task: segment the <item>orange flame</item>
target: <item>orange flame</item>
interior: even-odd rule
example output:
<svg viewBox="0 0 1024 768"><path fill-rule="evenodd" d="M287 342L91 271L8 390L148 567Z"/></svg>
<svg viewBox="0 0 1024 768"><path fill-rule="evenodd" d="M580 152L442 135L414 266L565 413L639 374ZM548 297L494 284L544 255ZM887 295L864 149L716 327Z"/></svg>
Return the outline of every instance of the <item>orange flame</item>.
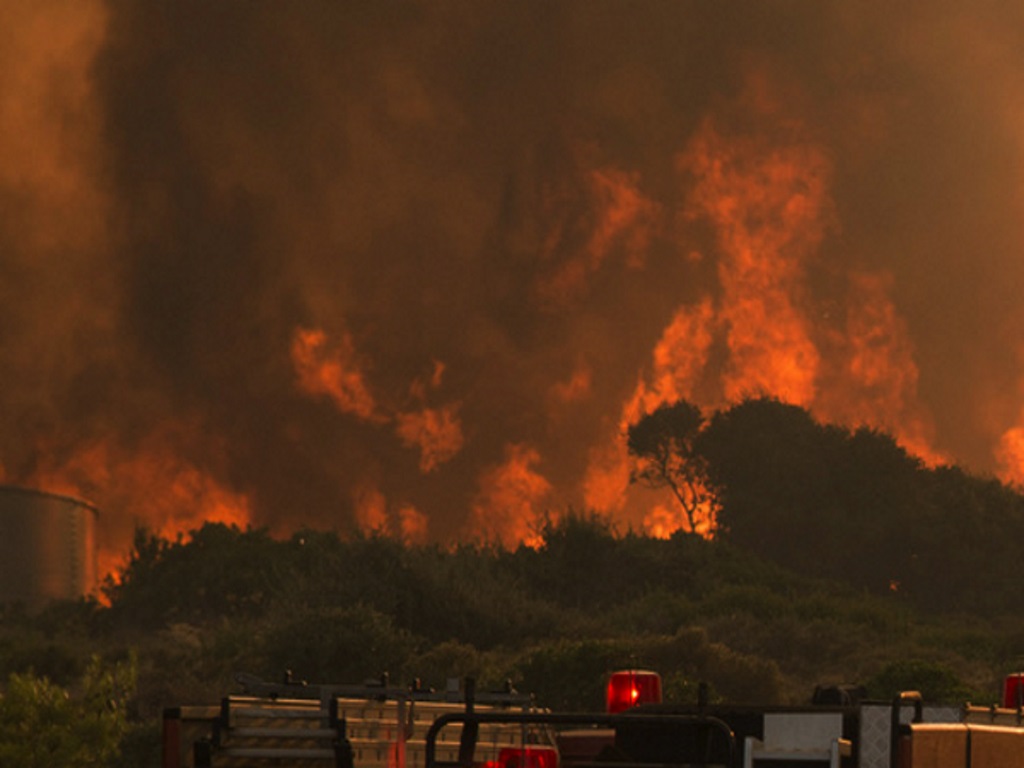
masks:
<svg viewBox="0 0 1024 768"><path fill-rule="evenodd" d="M552 487L548 480L533 468L541 459L539 452L532 448L521 444L506 444L504 462L485 471L480 478L480 487L471 511L471 527L476 537L505 546L512 546L518 542L535 547L541 545L540 528L544 510L540 508L551 492Z"/></svg>
<svg viewBox="0 0 1024 768"><path fill-rule="evenodd" d="M359 361L351 335L345 331L333 348L329 347L326 333L320 329L298 328L294 334L291 353L300 388L309 394L329 396L341 412L351 414L368 421L379 420L376 403L365 381L365 374Z"/></svg>
<svg viewBox="0 0 1024 768"><path fill-rule="evenodd" d="M381 424L394 420L396 433L404 446L420 448L420 471L427 474L452 458L462 449L464 438L458 412L460 403L451 403L439 408L426 407L421 410L393 414L386 408L379 406L368 387L363 365L358 358L351 335L345 332L334 346L329 345L326 333L319 329L299 328L294 333L291 354L300 389L310 395L327 395L341 412L354 415L366 421ZM435 389L440 386L445 369L444 363L435 360L429 378L416 378L409 385L409 393L417 399L425 399L428 387Z"/></svg>
<svg viewBox="0 0 1024 768"><path fill-rule="evenodd" d="M654 504L643 518L642 529L645 534L653 538L668 539L678 531L687 531L689 527L689 522L685 514L679 506L670 499L667 505ZM695 514L696 530L692 532L708 539L714 538L717 522L717 509L713 503L699 508Z"/></svg>
<svg viewBox="0 0 1024 768"><path fill-rule="evenodd" d="M625 508L630 481L631 463L626 446L625 437L619 429L613 437L590 449L588 456L588 464L582 484L582 490L586 507L602 513L618 512Z"/></svg>
<svg viewBox="0 0 1024 768"><path fill-rule="evenodd" d="M1000 468L999 476L1002 481L1020 488L1024 488L1024 427L1018 426L1009 429L1002 435L996 450L996 455Z"/></svg>
<svg viewBox="0 0 1024 768"><path fill-rule="evenodd" d="M451 404L439 409L426 408L419 412L405 413L398 414L396 418L396 431L406 447L418 446L421 453L419 466L422 473L429 473L453 457L461 450L464 440L457 404Z"/></svg>
<svg viewBox="0 0 1024 768"><path fill-rule="evenodd" d="M832 170L825 151L806 140L797 122L780 120L768 80L753 77L746 107L776 121L776 128L753 136L723 132L714 119L706 119L677 160L677 168L692 180L685 216L711 223L717 246L719 295L714 301L709 296L676 312L654 348L652 369L624 404L617 432L609 442L592 449L583 490L588 504L600 510L632 507L628 485L630 460L623 441L627 427L662 404L684 398L713 409L734 404L749 396L768 395L811 409L818 417L886 429L907 449L933 464L944 460L931 446L929 424L917 401L917 370L905 325L888 297L885 276L852 272L846 326L832 333L809 299L808 270L833 222L833 207L828 191ZM647 508L642 515L644 529L659 536L687 526L683 514L670 499ZM700 513L700 533L712 535L716 512L714 503ZM721 337L726 358L714 369L709 369L709 355ZM1003 453L1008 457L1018 449L1017 434L1007 433ZM707 386L717 380L717 394Z"/></svg>
<svg viewBox="0 0 1024 768"><path fill-rule="evenodd" d="M426 515L411 505L405 505L400 508L398 512L399 527L402 540L407 544L423 544L427 541L428 533L428 520Z"/></svg>
<svg viewBox="0 0 1024 768"><path fill-rule="evenodd" d="M390 524L387 511L387 499L376 487L363 486L356 489L353 494L355 524L363 533L385 535L390 532Z"/></svg>
<svg viewBox="0 0 1024 768"><path fill-rule="evenodd" d="M713 232L718 283L711 294L676 310L655 342L648 370L622 391L599 443L590 447L582 491L587 504L599 511L625 509L650 532L666 536L683 525L681 515L660 499L654 505L631 494L624 428L661 404L685 397L709 408L732 404L751 394L770 394L813 409L818 416L883 427L897 435L902 444L933 463L942 459L930 446L930 426L917 401L918 372L907 330L890 296L887 275L851 274L849 295L835 331L809 299L808 274L833 223L828 153L812 141L778 104L767 77L755 77L739 106L742 124L752 113L760 127L756 135L729 130L729 114L705 119L676 160L676 170L689 179L684 219L708 224ZM56 11L15 3L0 8L0 84L12 96L0 102L0 124L12 137L0 143L0 183L33 201L16 208L34 219L25 230L31 256L71 253L69 239L89 250L104 239L104 195L96 187L102 118L87 65L102 47L107 13L100 0L83 0ZM161 534L176 535L207 520L248 524L249 498L215 480L222 475L193 458L195 445L172 429L159 429L139 447L98 440L69 459L44 458L31 482L41 487L91 498L103 509L125 508L150 521ZM639 269L651 258L650 244L665 222L661 204L645 195L639 174L626 169L585 165L562 220L543 235L542 255L555 264L533 284L539 297L558 303L581 295L598 272L618 258L626 268ZM431 373L409 383L408 392L419 405L398 410L369 381L370 368L351 333L297 328L289 352L298 388L363 421L391 426L402 445L418 450L421 473L436 473L465 447L462 401L427 407L427 393L440 387L446 367L436 360ZM535 541L540 506L551 497L551 483L538 470L540 451L522 444L507 446L504 461L482 473L471 516L476 532L506 543ZM366 487L353 496L359 526L416 541L426 536L427 518L419 509ZM390 114L408 127L434 125L442 112L409 68L395 64L381 74ZM580 362L569 377L544 389L552 409L593 396L605 373ZM1015 426L1004 433L998 453L1008 478L1024 479L1024 427ZM694 265L702 258L691 243L677 244ZM216 184L236 188L240 179L229 174ZM58 217L66 222L70 210L74 225L50 226ZM46 98L59 81L62 99Z"/></svg>
<svg viewBox="0 0 1024 768"><path fill-rule="evenodd" d="M586 250L593 268L597 268L617 242L622 241L626 251L627 264L631 266L641 266L645 260L651 236L651 228L660 211L660 206L643 195L638 188L639 174L608 168L590 173L592 195L596 199L599 211L599 223L592 235Z"/></svg>
<svg viewBox="0 0 1024 768"><path fill-rule="evenodd" d="M682 307L678 309L654 348L650 387L641 379L630 399L625 403L613 437L590 451L589 462L583 482L583 492L586 506L602 512L622 510L627 505L632 461L626 446L626 433L629 426L664 403L693 398L694 389L704 369L713 338L714 314L710 299L706 299L691 307ZM672 532L683 525L685 518L681 511L673 518L680 524L670 529L666 527L671 516L651 510L645 518L644 529Z"/></svg>
<svg viewBox="0 0 1024 768"><path fill-rule="evenodd" d="M893 435L901 445L931 466L943 463L948 460L931 446L931 425L923 415L917 401L918 371L906 325L888 295L891 279L888 275L859 272L849 276L850 290L846 313L845 335L835 345L842 351L843 367L825 389L814 409L823 419L881 429Z"/></svg>
<svg viewBox="0 0 1024 768"><path fill-rule="evenodd" d="M187 430L168 425L153 432L138 445L130 448L108 441L97 441L78 450L67 459L58 459L54 453L43 448L38 453L42 457L35 471L19 481L47 491L90 500L99 507L102 530L98 555L99 576L116 573L130 547L133 526L142 520L154 534L171 540L197 529L207 522L218 522L243 528L251 525L251 509L247 496L223 485L210 473L184 458L183 446L192 440Z"/></svg>
<svg viewBox="0 0 1024 768"><path fill-rule="evenodd" d="M401 505L395 512L390 511L388 500L379 489L370 485L363 485L353 492L356 525L363 533L384 536L395 537L407 544L421 544L427 541L429 525L427 516L410 504Z"/></svg>
<svg viewBox="0 0 1024 768"><path fill-rule="evenodd" d="M644 196L638 188L638 174L625 172L612 168L591 171L587 177L590 204L596 223L591 227L584 246L560 264L554 273L539 281L538 290L542 298L550 302L563 303L577 296L584 291L589 277L601 268L614 248L620 245L625 251L625 264L630 267L637 267L643 264L652 233L652 229L660 213L660 205ZM566 234L557 228L548 239L546 250L551 251L565 244Z"/></svg>
<svg viewBox="0 0 1024 768"><path fill-rule="evenodd" d="M633 397L625 406L622 421L623 428L638 421L641 416L657 409L660 405L694 397L696 385L706 366L717 320L710 299L706 298L691 307L679 307L653 350L652 385L648 387L642 380L638 385Z"/></svg>
<svg viewBox="0 0 1024 768"><path fill-rule="evenodd" d="M748 396L766 394L810 409L822 419L886 429L907 449L933 465L946 459L931 447L931 427L917 400L918 371L906 327L887 294L888 276L861 272L847 274L850 290L845 329L829 334L824 316L808 301L807 269L833 222L833 206L828 191L832 169L824 151L804 139L798 123L778 121L774 138L770 130L755 137L725 135L708 119L679 160L679 168L695 177L690 213L713 223L720 252L719 276L722 292L717 318L726 328L729 357L722 384L725 403L736 403ZM753 78L750 103L755 110L768 115L776 110L769 83L763 78ZM842 372L835 374L836 361L841 361Z"/></svg>
<svg viewBox="0 0 1024 768"><path fill-rule="evenodd" d="M805 262L821 242L829 217L829 200L825 192L830 170L823 153L812 146L791 142L771 147L766 140L747 137L726 138L709 119L678 160L680 169L694 175L696 182L690 197L691 215L705 217L714 225L720 251L718 276L723 293L718 315L726 327L730 357L723 383L725 400L735 403L749 395L770 394L800 405L809 405L814 400L819 358L799 303L802 295Z"/></svg>

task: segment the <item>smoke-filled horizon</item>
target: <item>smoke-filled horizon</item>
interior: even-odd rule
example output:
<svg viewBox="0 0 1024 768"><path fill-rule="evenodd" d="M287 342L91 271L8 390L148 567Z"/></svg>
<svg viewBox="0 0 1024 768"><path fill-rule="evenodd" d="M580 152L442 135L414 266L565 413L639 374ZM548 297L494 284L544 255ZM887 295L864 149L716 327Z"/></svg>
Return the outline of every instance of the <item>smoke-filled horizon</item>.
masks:
<svg viewBox="0 0 1024 768"><path fill-rule="evenodd" d="M1015 483L1024 479L1024 310L1020 302L1024 125L1024 11L1012 3L934 3L925 14L879 2L639 3L174 3L18 1L0 7L0 362L0 480L83 496L99 506L106 565L116 562L139 522L171 537L212 519L267 527L284 534L303 526L382 530L414 540L531 540L541 515L575 506L661 536L684 523L667 499L629 488L623 429L647 410L684 396L708 411L763 393L806 407L822 421L884 429L928 463L950 462Z"/></svg>

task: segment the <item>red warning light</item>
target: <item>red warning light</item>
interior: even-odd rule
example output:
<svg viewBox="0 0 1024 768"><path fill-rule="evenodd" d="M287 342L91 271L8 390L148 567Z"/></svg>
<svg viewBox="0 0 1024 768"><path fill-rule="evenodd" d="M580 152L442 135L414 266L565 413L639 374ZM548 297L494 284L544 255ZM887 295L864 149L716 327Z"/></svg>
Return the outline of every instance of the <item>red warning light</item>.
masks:
<svg viewBox="0 0 1024 768"><path fill-rule="evenodd" d="M609 714L614 714L644 703L660 703L662 699L660 677L656 672L644 670L626 670L613 673L609 679L606 697L606 709Z"/></svg>
<svg viewBox="0 0 1024 768"><path fill-rule="evenodd" d="M520 748L501 748L496 762L497 768L558 768L558 754L556 750L550 747L538 746L531 746Z"/></svg>
<svg viewBox="0 0 1024 768"><path fill-rule="evenodd" d="M1002 703L1003 708L1020 709L1024 700L1024 672L1018 672L1005 676L1004 683Z"/></svg>

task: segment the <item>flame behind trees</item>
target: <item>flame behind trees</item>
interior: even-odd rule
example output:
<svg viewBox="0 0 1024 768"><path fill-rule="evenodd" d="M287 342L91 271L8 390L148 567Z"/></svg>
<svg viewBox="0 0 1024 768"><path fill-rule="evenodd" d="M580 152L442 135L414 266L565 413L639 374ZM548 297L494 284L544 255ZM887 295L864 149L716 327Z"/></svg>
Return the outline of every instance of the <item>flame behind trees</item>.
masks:
<svg viewBox="0 0 1024 768"><path fill-rule="evenodd" d="M1019 283L1021 144L1016 10L985 17L941 3L913 41L892 33L892 9L873 15L797 3L779 24L698 4L511 6L434 5L395 24L392 15L244 5L171 12L159 5L61 1L0 7L0 197L0 361L6 374L0 397L3 481L81 494L102 509L100 540L113 556L127 548L135 519L175 535L212 516L287 531L304 526L378 529L439 541L497 538L515 545L530 520L554 503L593 509L625 525L666 533L693 525L670 497L629 486L628 426L659 406L685 397L708 413L750 396L769 395L810 410L817 420L884 430L931 464L948 457L1024 482L1021 356L1013 356L1024 320L1014 289Z"/></svg>
<svg viewBox="0 0 1024 768"><path fill-rule="evenodd" d="M970 599L954 581L964 580L966 571L1005 567L975 557L986 545L965 543L999 539L994 529L1019 530L1024 526L1024 498L993 482L976 479L950 467L932 468L885 433L865 426L850 429L820 422L808 409L770 397L751 398L706 417L686 400L663 406L638 421L628 432L629 452L636 463L633 478L657 487L670 487L690 520L690 529L704 534L705 510L714 510L713 532L727 538L730 544L798 572L847 581L884 595L893 583L938 607Z"/></svg>
<svg viewBox="0 0 1024 768"><path fill-rule="evenodd" d="M695 451L695 440L704 423L703 415L698 407L684 400L670 404L665 404L629 427L627 439L628 452L636 459L636 465L631 475L631 481L639 481L653 488L668 487L682 508L690 532L710 533L714 530L715 514L715 498L707 482L706 461Z"/></svg>

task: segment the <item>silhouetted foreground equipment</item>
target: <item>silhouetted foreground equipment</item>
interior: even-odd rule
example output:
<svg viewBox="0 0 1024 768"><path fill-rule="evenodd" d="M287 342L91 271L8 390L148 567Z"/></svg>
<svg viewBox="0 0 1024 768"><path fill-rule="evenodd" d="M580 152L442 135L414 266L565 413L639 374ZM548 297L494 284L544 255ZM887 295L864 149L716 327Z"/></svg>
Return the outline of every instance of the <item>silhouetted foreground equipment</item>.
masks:
<svg viewBox="0 0 1024 768"><path fill-rule="evenodd" d="M469 680L463 692L456 685L441 694L415 686L408 688L389 687L387 679L362 685L305 685L287 681L282 684L267 683L248 677L239 678L248 695L225 696L219 707L174 707L164 711L162 768L191 768L330 765L339 768L425 768L426 733L439 716L463 712L527 711L532 708L531 698L511 690L477 693ZM542 746L537 740L546 736L517 726L497 724L477 729L471 736L480 759L496 764L504 756L505 768L557 768L552 766L512 765L512 757L522 754L524 744ZM434 745L438 755L457 761L470 737L454 726Z"/></svg>
<svg viewBox="0 0 1024 768"><path fill-rule="evenodd" d="M734 734L725 722L713 716L699 715L647 714L635 712L624 712L620 714L573 714L542 712L524 713L468 711L443 715L436 720L427 733L426 748L426 768L470 768L481 763L475 760L475 740L470 734L487 725L515 725L525 727L540 727L550 731L573 726L572 734L608 735L609 741L600 745L596 754L578 755L570 764L576 768L657 768L701 766L707 768L732 768L737 765L738 754ZM620 730L645 726L670 731L676 739L676 759L671 761L656 760L652 762L628 753L619 747L617 736ZM527 747L517 762L499 760L495 766L485 763L486 768L555 768L559 763L559 751L548 748L533 748ZM463 735L457 760L443 759L438 755L437 744L438 734L453 724L461 724ZM566 766L570 763L562 753L561 765ZM559 740L559 748L564 747L564 741Z"/></svg>
<svg viewBox="0 0 1024 768"><path fill-rule="evenodd" d="M245 695L227 696L218 707L181 707L165 710L162 768L329 766L341 768L725 768L1024 768L1024 674L1008 679L1001 706L926 706L917 692L904 692L890 702L869 701L856 689L818 690L811 705L800 707L759 707L709 704L706 695L699 695L696 705L662 704L656 672L632 670L612 676L605 713L554 713L536 708L531 699L508 688L499 692L477 693L472 680L454 681L440 694L416 684L406 688L389 686L387 678L360 686L273 684L241 677Z"/></svg>
<svg viewBox="0 0 1024 768"><path fill-rule="evenodd" d="M744 758L744 768L752 768L755 762L767 761L780 762L827 762L830 768L840 768L842 758L852 756L852 741L843 737L843 715L839 712L825 712L793 713L777 712L764 714L762 739L751 736L745 737Z"/></svg>
<svg viewBox="0 0 1024 768"><path fill-rule="evenodd" d="M239 765L262 761L298 761L343 767L352 765L346 750L344 722L338 719L333 709L325 711L317 700L267 699L238 696L230 696L223 699L219 715L215 721L211 738L195 741L194 754L196 768L210 768L214 765Z"/></svg>
<svg viewBox="0 0 1024 768"><path fill-rule="evenodd" d="M967 705L963 708L961 720L954 723L932 723L924 721L920 696L913 692L902 694L894 703L894 710L905 707L908 701L914 705L914 715L909 723L902 723L895 727L892 748L892 761L895 768L1024 768L1024 709L1021 705L1019 681L1021 677L1019 673L1007 678L1006 692L1001 706L984 707ZM1015 677L1019 684L1010 682Z"/></svg>

